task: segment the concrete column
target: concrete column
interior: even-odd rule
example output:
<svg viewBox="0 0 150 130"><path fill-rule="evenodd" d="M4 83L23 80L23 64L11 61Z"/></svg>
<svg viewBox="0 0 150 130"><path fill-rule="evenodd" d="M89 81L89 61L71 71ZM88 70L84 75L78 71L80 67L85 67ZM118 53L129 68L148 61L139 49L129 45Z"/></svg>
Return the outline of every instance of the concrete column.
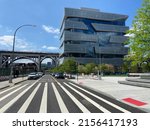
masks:
<svg viewBox="0 0 150 130"><path fill-rule="evenodd" d="M59 59L60 58L56 57L56 66L59 66Z"/></svg>
<svg viewBox="0 0 150 130"><path fill-rule="evenodd" d="M54 57L53 61L54 59L54 64L56 68L59 64L59 58L58 57Z"/></svg>
<svg viewBox="0 0 150 130"><path fill-rule="evenodd" d="M2 68L2 54L0 54L0 68Z"/></svg>
<svg viewBox="0 0 150 130"><path fill-rule="evenodd" d="M38 71L41 71L41 58L42 57L38 56Z"/></svg>

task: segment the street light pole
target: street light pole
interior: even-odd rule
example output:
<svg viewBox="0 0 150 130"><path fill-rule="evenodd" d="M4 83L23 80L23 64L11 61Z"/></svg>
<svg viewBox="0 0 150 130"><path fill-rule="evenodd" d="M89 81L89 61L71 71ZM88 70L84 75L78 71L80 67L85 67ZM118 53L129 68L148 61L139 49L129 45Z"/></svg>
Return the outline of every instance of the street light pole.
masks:
<svg viewBox="0 0 150 130"><path fill-rule="evenodd" d="M12 83L12 80L13 68L14 54L15 44L16 34L19 29L26 26L36 27L36 25L26 24L24 25L22 25L17 28L14 33L13 42L13 46L11 58L10 69L11 67L9 79L9 83Z"/></svg>
<svg viewBox="0 0 150 130"><path fill-rule="evenodd" d="M77 76L77 83L78 81L78 62L76 62L76 66Z"/></svg>
<svg viewBox="0 0 150 130"><path fill-rule="evenodd" d="M99 80L103 79L102 78L102 68L101 70L102 66L102 57L101 59L102 56L100 52L102 51L100 51L101 49L99 46L99 52L100 58L99 56L100 60L100 71Z"/></svg>
<svg viewBox="0 0 150 130"><path fill-rule="evenodd" d="M98 80L101 80L102 79L101 74L101 70L102 64L100 51L99 38L98 34L97 36L98 40L98 65L99 63L98 68ZM99 66L100 64L100 68L99 70Z"/></svg>

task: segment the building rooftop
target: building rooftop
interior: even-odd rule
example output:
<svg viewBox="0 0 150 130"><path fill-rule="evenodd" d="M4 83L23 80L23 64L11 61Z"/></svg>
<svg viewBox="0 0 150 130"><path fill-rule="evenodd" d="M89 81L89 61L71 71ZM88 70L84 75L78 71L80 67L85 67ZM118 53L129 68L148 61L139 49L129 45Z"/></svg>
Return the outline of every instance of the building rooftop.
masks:
<svg viewBox="0 0 150 130"><path fill-rule="evenodd" d="M84 7L79 8L82 10L90 11L101 12L99 11L101 10L97 9L90 8Z"/></svg>

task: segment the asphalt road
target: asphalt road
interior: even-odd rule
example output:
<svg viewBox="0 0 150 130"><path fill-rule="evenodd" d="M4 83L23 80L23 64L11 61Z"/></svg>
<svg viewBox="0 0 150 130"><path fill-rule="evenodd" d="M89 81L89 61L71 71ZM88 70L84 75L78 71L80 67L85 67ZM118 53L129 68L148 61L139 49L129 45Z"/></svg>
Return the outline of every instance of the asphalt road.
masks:
<svg viewBox="0 0 150 130"><path fill-rule="evenodd" d="M3 113L144 113L144 111L133 107L118 101L113 98L109 97L103 93L100 93L83 86L64 79L57 79L53 78L49 75L44 75L43 77L37 80L29 80L8 88L0 90L0 112Z"/></svg>

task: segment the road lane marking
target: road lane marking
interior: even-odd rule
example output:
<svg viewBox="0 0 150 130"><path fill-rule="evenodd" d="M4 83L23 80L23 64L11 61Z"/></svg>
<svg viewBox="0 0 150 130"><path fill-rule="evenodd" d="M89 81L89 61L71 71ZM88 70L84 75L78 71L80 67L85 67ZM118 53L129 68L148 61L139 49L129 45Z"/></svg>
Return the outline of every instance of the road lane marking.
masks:
<svg viewBox="0 0 150 130"><path fill-rule="evenodd" d="M4 96L0 98L0 102L1 101L5 99L16 92L23 88L27 86L27 84L23 85L22 87L20 87L13 91Z"/></svg>
<svg viewBox="0 0 150 130"><path fill-rule="evenodd" d="M40 111L38 112L43 113L47 113L47 95L48 87L48 83L46 82L44 87L43 96L42 94L42 99L40 107Z"/></svg>
<svg viewBox="0 0 150 130"><path fill-rule="evenodd" d="M41 84L40 82L38 85L30 95L22 106L19 110L18 113L25 113L28 107L36 93L39 88Z"/></svg>
<svg viewBox="0 0 150 130"><path fill-rule="evenodd" d="M61 111L63 113L69 113L69 112L64 102L57 89L56 90L56 85L55 87L54 83L51 83L55 94L57 100Z"/></svg>
<svg viewBox="0 0 150 130"><path fill-rule="evenodd" d="M1 93L0 91L0 96L2 94L15 88L21 86L21 84L17 85L16 85L3 91Z"/></svg>
<svg viewBox="0 0 150 130"><path fill-rule="evenodd" d="M22 96L24 95L22 94L25 94L32 86L33 88L33 84L34 85L40 80L38 80L35 82L26 89L19 94L19 95L14 98L8 103L5 105L0 109L0 113L4 112L10 107Z"/></svg>
<svg viewBox="0 0 150 130"><path fill-rule="evenodd" d="M82 93L77 90L73 88L68 84L64 82L65 85L67 86L75 92L81 96L92 104L100 110L105 113L110 113L110 111L105 108L94 101Z"/></svg>
<svg viewBox="0 0 150 130"><path fill-rule="evenodd" d="M79 108L83 113L90 113L90 111L82 104L70 93L67 89L58 82L57 81L58 84L65 92L72 100Z"/></svg>
<svg viewBox="0 0 150 130"><path fill-rule="evenodd" d="M78 88L82 90L87 93L88 93L93 96L106 103L113 107L114 107L119 110L125 113L131 113L131 112L117 105L112 103L112 102L109 101L94 94L76 85L70 82L68 83L72 85L73 85L73 86Z"/></svg>

